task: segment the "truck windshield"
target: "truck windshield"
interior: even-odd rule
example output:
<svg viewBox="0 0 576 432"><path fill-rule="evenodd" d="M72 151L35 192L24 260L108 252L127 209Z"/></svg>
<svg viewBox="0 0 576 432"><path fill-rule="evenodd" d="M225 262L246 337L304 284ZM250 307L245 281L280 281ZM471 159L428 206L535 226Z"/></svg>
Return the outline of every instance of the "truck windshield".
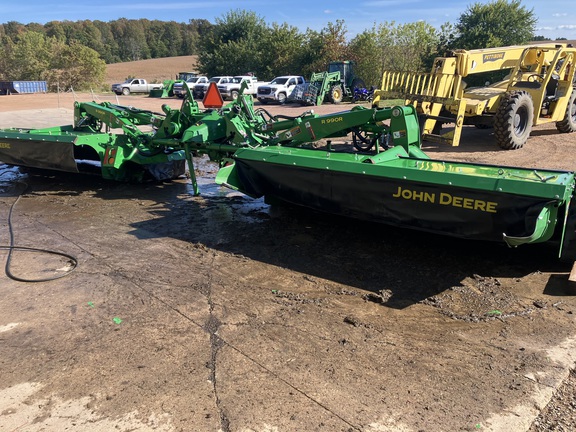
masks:
<svg viewBox="0 0 576 432"><path fill-rule="evenodd" d="M279 85L285 84L288 80L288 78L283 77L281 78L276 78L269 84L281 84Z"/></svg>

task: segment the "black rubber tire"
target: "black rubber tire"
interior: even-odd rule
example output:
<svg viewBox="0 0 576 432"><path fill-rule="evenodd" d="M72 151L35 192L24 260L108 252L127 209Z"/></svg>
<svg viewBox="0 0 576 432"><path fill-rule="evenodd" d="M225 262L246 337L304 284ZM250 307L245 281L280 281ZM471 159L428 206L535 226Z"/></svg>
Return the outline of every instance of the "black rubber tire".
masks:
<svg viewBox="0 0 576 432"><path fill-rule="evenodd" d="M330 102L334 104L339 104L342 102L343 98L343 91L341 86L339 85L335 85L330 88L328 97Z"/></svg>
<svg viewBox="0 0 576 432"><path fill-rule="evenodd" d="M564 133L569 133L576 132L576 89L573 90L569 99L564 119L560 122L556 122L556 127L559 132Z"/></svg>
<svg viewBox="0 0 576 432"><path fill-rule="evenodd" d="M232 100L236 100L238 98L239 92L240 91L234 90L231 93L231 98Z"/></svg>
<svg viewBox="0 0 576 432"><path fill-rule="evenodd" d="M566 223L566 230L565 234L564 243L560 252L560 261L567 263L574 263L576 260L576 203L573 196L569 208L565 211L568 211L568 215Z"/></svg>
<svg viewBox="0 0 576 432"><path fill-rule="evenodd" d="M531 132L533 123L534 109L533 103L530 94L524 91L512 91L504 95L497 110L494 121L494 132L497 144L503 149L507 150L520 149L526 142Z"/></svg>
<svg viewBox="0 0 576 432"><path fill-rule="evenodd" d="M278 94L278 101L280 105L284 105L286 103L287 99L287 97L285 93L282 92Z"/></svg>
<svg viewBox="0 0 576 432"><path fill-rule="evenodd" d="M126 87L127 88L123 88L122 90L122 94L126 96L128 96L130 93L130 89Z"/></svg>

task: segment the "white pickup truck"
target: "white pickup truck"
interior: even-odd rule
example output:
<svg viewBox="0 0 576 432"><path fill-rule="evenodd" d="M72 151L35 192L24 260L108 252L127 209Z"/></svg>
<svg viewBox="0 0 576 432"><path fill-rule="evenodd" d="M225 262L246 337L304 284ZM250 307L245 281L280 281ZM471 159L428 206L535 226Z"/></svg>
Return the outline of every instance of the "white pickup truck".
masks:
<svg viewBox="0 0 576 432"><path fill-rule="evenodd" d="M235 76L229 81L225 83L218 84L218 89L224 101L225 100L235 100L238 96L242 83L246 81L247 87L242 94L249 95L256 95L258 87L266 82L259 81L256 77L248 75L243 75L241 76Z"/></svg>
<svg viewBox="0 0 576 432"><path fill-rule="evenodd" d="M299 85L305 84L305 80L303 76L280 76L275 78L268 84L259 86L257 92L257 99L263 104L270 102L277 102L281 104L285 103L298 84Z"/></svg>
<svg viewBox="0 0 576 432"><path fill-rule="evenodd" d="M150 93L151 90L158 90L163 88L163 83L153 84L148 84L145 79L132 78L134 79L128 79L123 83L113 84L111 87L112 91L118 95L128 95L131 93Z"/></svg>
<svg viewBox="0 0 576 432"><path fill-rule="evenodd" d="M184 86L186 85L192 93L197 85L202 84L208 83L208 78L204 76L196 76L190 78L183 83L179 82L174 83L173 90L174 95L180 98L184 98L187 92Z"/></svg>
<svg viewBox="0 0 576 432"><path fill-rule="evenodd" d="M195 86L193 91L193 95L195 99L203 99L206 92L210 83L210 82L214 82L219 85L226 83L233 79L233 76L215 76L210 78L207 82L203 84L199 84Z"/></svg>

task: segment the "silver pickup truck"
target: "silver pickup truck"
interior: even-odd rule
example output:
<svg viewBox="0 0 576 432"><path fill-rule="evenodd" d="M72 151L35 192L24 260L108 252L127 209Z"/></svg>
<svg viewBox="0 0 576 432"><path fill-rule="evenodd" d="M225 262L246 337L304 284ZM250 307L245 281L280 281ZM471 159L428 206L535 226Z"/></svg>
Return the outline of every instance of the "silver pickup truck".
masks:
<svg viewBox="0 0 576 432"><path fill-rule="evenodd" d="M145 79L132 78L134 79L128 79L123 83L113 84L111 88L113 92L119 95L128 95L131 93L150 93L151 90L160 89L164 88L162 83L154 84L148 84Z"/></svg>

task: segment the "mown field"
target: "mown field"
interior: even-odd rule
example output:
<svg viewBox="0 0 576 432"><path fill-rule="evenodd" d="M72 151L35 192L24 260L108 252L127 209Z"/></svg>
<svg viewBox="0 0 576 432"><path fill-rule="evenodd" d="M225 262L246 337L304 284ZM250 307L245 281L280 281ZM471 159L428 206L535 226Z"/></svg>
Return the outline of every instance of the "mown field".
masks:
<svg viewBox="0 0 576 432"><path fill-rule="evenodd" d="M197 56L183 56L142 60L138 61L118 63L107 65L105 81L107 84L111 84L124 81L127 77L134 77L143 78L151 82L161 82L168 79L175 79L178 72L192 72L196 70Z"/></svg>

